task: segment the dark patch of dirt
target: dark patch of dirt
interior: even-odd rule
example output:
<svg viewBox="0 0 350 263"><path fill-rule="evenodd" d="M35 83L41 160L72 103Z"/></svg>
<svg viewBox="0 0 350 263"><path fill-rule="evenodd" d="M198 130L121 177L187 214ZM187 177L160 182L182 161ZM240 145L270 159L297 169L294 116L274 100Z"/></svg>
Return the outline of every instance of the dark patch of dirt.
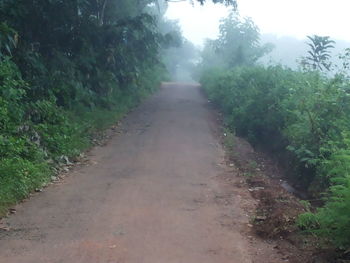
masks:
<svg viewBox="0 0 350 263"><path fill-rule="evenodd" d="M318 207L320 204L319 200L310 199L311 196L288 179L288 171L279 166L275 158L261 149L254 149L248 141L231 133L225 128L223 115L216 106L208 101L207 106L213 113L214 132L221 142L226 153L225 161L230 170L228 174L221 176L221 180L232 187L227 191L241 197L240 206L251 219L249 224L242 232L250 238L250 242L259 252L253 258L253 262L273 262L274 258L268 261L266 246L273 248L275 254L281 255L279 262L304 263L350 263L350 249L346 251L339 251L332 247L327 247L319 238L300 232L295 223L298 216L307 210L302 204L300 200L308 200L312 206ZM226 198L224 202L228 203ZM255 199L254 203L251 198Z"/></svg>
<svg viewBox="0 0 350 263"><path fill-rule="evenodd" d="M302 213L307 211L301 203L294 190L284 179L284 173L273 160L263 153L255 151L247 141L241 138L233 136L234 142L230 144L232 149L227 149L231 153L227 158L227 162L238 167L238 172L243 179L240 183L240 187L246 187L250 193L257 201L254 214L251 221L253 230L258 237L267 240L273 240L275 249L282 255L282 259L287 262L300 263L319 263L342 262L348 262L335 260L336 254L333 249L327 250L318 248L320 242L314 237L303 235L296 226L296 218Z"/></svg>

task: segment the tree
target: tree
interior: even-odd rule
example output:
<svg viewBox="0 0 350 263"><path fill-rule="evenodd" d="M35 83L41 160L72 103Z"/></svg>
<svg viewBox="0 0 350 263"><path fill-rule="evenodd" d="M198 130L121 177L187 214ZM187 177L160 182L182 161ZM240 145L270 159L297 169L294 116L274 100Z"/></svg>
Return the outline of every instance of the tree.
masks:
<svg viewBox="0 0 350 263"><path fill-rule="evenodd" d="M8 54L8 50L15 44L17 35L19 36L17 48L12 51L14 61L18 66L26 81L31 84L31 88L28 92L33 98L43 99L53 95L60 106L66 106L76 98L76 88L81 87L79 93L89 94L93 97L96 93L100 95L108 95L112 91L111 86L106 84L104 80L109 78L117 81L116 86L127 87L137 82L144 70L160 64L160 50L163 39L157 27L156 20L145 10L153 0L49 0L0 0L0 16L6 23L1 23L0 32L8 31L7 25L18 33L1 34L0 45L1 52Z"/></svg>
<svg viewBox="0 0 350 263"><path fill-rule="evenodd" d="M329 36L319 36L316 35L312 36L307 36L307 37L311 42L307 43L309 46L311 50L308 51L309 56L302 58L302 66L305 68L310 68L313 70L325 70L329 71L331 66L330 57L331 59L330 49L334 48L334 45L335 41L331 40Z"/></svg>
<svg viewBox="0 0 350 263"><path fill-rule="evenodd" d="M230 13L228 17L222 20L219 28L220 32L218 39L211 41L207 41L203 59L204 63L206 61L213 66L212 62L216 61L225 67L245 66L252 65L260 58L267 53L271 51L272 45L270 44L260 45L260 35L258 27L255 24L250 18L241 18L235 13Z"/></svg>

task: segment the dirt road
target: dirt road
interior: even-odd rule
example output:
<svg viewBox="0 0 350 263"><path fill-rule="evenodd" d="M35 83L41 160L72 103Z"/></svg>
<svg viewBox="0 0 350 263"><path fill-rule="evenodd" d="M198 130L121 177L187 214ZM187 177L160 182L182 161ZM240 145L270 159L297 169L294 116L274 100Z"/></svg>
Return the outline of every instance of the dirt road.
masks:
<svg viewBox="0 0 350 263"><path fill-rule="evenodd" d="M212 113L197 86L168 84L129 115L124 121L122 134L114 136L106 146L93 149L90 153L90 165L77 168L61 183L49 187L29 200L16 207L17 213L6 219L4 223L10 227L10 231L0 231L0 263L6 263L178 263L221 263L274 262L267 247L256 240L254 245L245 230L249 219L242 207L245 198L230 189L220 177L228 171L224 161L224 153L218 139L213 131ZM267 255L256 260L262 248Z"/></svg>

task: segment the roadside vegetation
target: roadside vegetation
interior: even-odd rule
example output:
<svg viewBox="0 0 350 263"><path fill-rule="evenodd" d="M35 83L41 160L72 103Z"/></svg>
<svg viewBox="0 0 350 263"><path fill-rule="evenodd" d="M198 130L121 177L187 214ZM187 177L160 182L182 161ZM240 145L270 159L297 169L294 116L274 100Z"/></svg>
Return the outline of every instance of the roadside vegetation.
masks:
<svg viewBox="0 0 350 263"><path fill-rule="evenodd" d="M161 80L166 78L166 70L159 58L159 50L167 45L171 45L171 40L167 40L157 30L157 19L147 13L147 3L137 4L138 1L121 1L123 12L111 2L108 7L100 6L98 1L49 1L24 1L0 1L0 16L3 20L0 25L0 158L0 215L4 215L8 206L24 198L36 188L40 188L50 180L54 166L78 154L89 146L91 134L95 131L118 119L143 98L158 88Z"/></svg>
<svg viewBox="0 0 350 263"><path fill-rule="evenodd" d="M17 1L3 0L0 3L0 187L0 217L6 214L9 207L49 182L60 164L66 163L91 145L93 134L113 124L146 97L157 89L162 81L169 80L174 59L172 54L186 46L193 48L182 36L181 31L175 21L169 21L164 16L167 6L166 1L138 0L124 0L120 1L98 0L66 1L58 0L47 1L21 0ZM186 63L179 58L175 64ZM234 3L230 0L213 2Z"/></svg>
<svg viewBox="0 0 350 263"><path fill-rule="evenodd" d="M224 114L227 127L231 132L247 138L252 145L262 148L278 159L288 172L289 176L296 186L305 190L315 199L321 200L318 207L300 215L296 223L300 229L321 237L324 242L344 251L350 248L350 77L349 65L350 53L348 48L339 56L343 64L335 66L331 63L330 51L336 43L327 37L309 36L309 51L300 61L300 70L293 70L281 65L262 66L258 61L274 47L269 44L261 45L259 30L253 21L232 14L221 22L219 39L207 41L202 54L202 60L195 73L210 100L218 106Z"/></svg>

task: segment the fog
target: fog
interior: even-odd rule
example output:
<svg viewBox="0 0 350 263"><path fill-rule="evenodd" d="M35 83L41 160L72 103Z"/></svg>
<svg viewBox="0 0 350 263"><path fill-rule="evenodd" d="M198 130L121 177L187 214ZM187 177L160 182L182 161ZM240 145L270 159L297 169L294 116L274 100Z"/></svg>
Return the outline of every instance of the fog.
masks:
<svg viewBox="0 0 350 263"><path fill-rule="evenodd" d="M243 17L251 17L260 30L262 43L271 42L275 47L273 51L259 61L265 64L274 63L280 63L296 69L298 65L297 61L300 57L305 56L308 49L306 35L314 35L329 36L336 41L335 49L332 51L333 61L336 60L337 55L342 52L345 48L350 47L350 37L347 26L350 21L348 14L348 10L350 10L350 1L344 0L327 1L325 0L310 0L306 1L298 0L240 0L238 3L238 12ZM166 15L169 19L177 19L185 38L201 49L206 39L214 39L218 36L220 20L228 15L230 8L223 6L225 5L208 3L203 6L195 3L193 5L188 1L170 2L168 8Z"/></svg>
<svg viewBox="0 0 350 263"><path fill-rule="evenodd" d="M290 36L299 39L303 39L308 35L327 35L333 38L350 42L350 35L348 32L348 27L350 20L348 13L350 9L350 1L346 0L309 0L305 1L301 0L238 0L238 10L241 16L247 16L252 18L259 27L262 34L274 34L277 36ZM189 0L179 2L170 2L167 9L166 17L173 19L178 19L183 30L184 36L197 45L202 45L205 38L214 38L218 33L218 27L220 19L228 15L229 9L223 5L209 2L202 6L196 3L192 5Z"/></svg>
<svg viewBox="0 0 350 263"><path fill-rule="evenodd" d="M220 4L213 4L212 2L208 2L203 6L197 3L192 4L187 1L181 2L170 2L167 9L166 16L170 19L178 20L183 32L184 37L185 37L196 45L199 46L203 46L205 39L209 38L213 39L217 37L219 32L219 24L221 19L228 15L230 8L224 6Z"/></svg>
<svg viewBox="0 0 350 263"><path fill-rule="evenodd" d="M258 61L266 65L273 64L281 64L289 67L293 69L298 69L298 62L302 56L306 56L309 49L307 42L311 42L307 38L299 39L295 37L289 36L279 36L272 34L262 34L261 37L261 43L271 43L274 45L274 49L268 54L263 57ZM350 42L342 40L336 39L332 39L336 42L333 49L331 51L331 55L332 57L331 61L335 64L339 64L338 55L344 52L345 49L350 47Z"/></svg>

